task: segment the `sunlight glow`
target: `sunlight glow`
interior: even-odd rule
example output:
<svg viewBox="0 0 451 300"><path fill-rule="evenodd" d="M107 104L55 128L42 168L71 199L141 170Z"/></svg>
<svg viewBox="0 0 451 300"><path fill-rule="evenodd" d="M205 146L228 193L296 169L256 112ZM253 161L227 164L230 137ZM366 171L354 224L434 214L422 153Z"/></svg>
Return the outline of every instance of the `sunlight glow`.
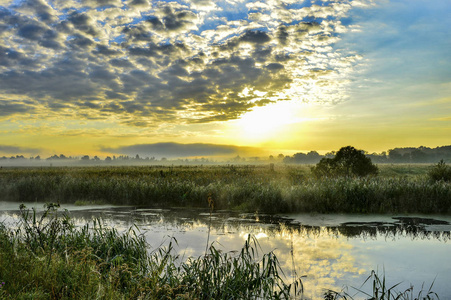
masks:
<svg viewBox="0 0 451 300"><path fill-rule="evenodd" d="M270 138L281 131L283 127L289 124L294 123L297 121L295 117L292 103L285 102L268 105L264 107L258 107L242 116L237 122L238 127L240 128L240 132L243 137L255 140L262 140Z"/></svg>

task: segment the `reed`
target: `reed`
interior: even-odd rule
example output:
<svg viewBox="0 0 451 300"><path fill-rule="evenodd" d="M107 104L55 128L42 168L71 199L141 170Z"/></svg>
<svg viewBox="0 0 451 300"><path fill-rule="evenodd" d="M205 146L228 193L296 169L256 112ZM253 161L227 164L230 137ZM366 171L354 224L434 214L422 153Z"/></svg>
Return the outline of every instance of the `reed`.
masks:
<svg viewBox="0 0 451 300"><path fill-rule="evenodd" d="M64 214L57 215L57 205L49 204L41 216L21 205L21 221L15 230L7 229L3 223L0 227L0 295L2 299L173 299L288 299L293 292L302 292L297 290L299 283L285 284L278 261L273 253L258 256L258 244L256 239L249 237L239 254L223 253L212 245L208 246L208 253L198 258L190 258L186 261L181 261L175 252L173 246L176 241L172 240L167 247L159 247L151 251L143 236L133 228L123 233L102 226L99 220L95 221L91 227L87 225L79 229L75 228Z"/></svg>
<svg viewBox="0 0 451 300"><path fill-rule="evenodd" d="M431 180L428 176L431 166L388 165L379 167L380 175L376 177L341 177L316 179L311 174L308 166L275 166L273 170L268 166L234 166L126 167L33 168L11 169L3 168L0 172L1 201L33 202L82 203L107 203L111 204L162 207L204 207L206 199L210 196L215 198L215 209L232 209L273 213L290 212L357 213L451 213L451 185L449 181L441 180Z"/></svg>
<svg viewBox="0 0 451 300"><path fill-rule="evenodd" d="M440 300L438 294L432 291L434 283L433 281L428 290L421 289L417 293L412 285L404 290L399 290L401 283L391 285L386 282L385 275L379 275L378 272L373 270L364 282L361 287L357 288L352 287L352 290L358 292L352 296L347 292L338 292L330 290L326 291L324 298L326 300L336 300L340 299L345 300L351 300L356 297L372 300ZM368 286L370 287L365 290L363 288Z"/></svg>

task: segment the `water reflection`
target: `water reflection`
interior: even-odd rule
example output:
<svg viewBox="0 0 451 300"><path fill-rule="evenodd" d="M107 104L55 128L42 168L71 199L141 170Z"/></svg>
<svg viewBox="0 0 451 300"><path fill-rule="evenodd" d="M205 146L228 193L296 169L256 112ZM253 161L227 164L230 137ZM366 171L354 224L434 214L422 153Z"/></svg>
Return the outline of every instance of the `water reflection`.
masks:
<svg viewBox="0 0 451 300"><path fill-rule="evenodd" d="M124 231L134 224L142 231L153 249L165 244L173 236L178 242L178 250L181 257L196 257L204 254L210 225L211 229L209 240L223 251L240 250L249 233L258 238L262 254L273 250L277 255L288 281L297 276L306 276L303 281L308 297L318 300L326 288L341 290L344 285L359 287L374 268L385 269L388 281L394 284L404 281L406 290L411 284L420 288L425 280L427 286L437 277L433 288L444 299L451 299L451 293L448 289L448 282L451 278L451 259L449 255L451 248L448 242L451 235L450 217L398 216L314 215L295 215L279 216L260 214L247 214L225 211L217 211L211 214L207 211L184 209L149 209L129 207L76 207L66 206L76 224L81 226L95 219L101 218L104 224ZM0 220L13 224L18 217L17 207L6 209L0 202Z"/></svg>

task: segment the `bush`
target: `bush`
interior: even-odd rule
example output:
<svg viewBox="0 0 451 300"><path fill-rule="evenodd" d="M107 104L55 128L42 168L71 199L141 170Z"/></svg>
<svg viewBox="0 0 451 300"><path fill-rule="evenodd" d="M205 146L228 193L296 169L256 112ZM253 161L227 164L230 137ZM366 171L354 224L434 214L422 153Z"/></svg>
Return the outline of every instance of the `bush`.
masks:
<svg viewBox="0 0 451 300"><path fill-rule="evenodd" d="M311 168L312 172L317 178L335 176L357 176L361 177L369 175L375 175L379 172L377 166L373 164L370 158L366 157L362 150L358 150L351 146L343 147L339 150L334 158L324 158L315 166Z"/></svg>
<svg viewBox="0 0 451 300"><path fill-rule="evenodd" d="M428 173L429 178L433 181L440 181L442 180L447 182L451 181L451 167L447 166L444 161L443 158L440 162L433 166L429 172Z"/></svg>

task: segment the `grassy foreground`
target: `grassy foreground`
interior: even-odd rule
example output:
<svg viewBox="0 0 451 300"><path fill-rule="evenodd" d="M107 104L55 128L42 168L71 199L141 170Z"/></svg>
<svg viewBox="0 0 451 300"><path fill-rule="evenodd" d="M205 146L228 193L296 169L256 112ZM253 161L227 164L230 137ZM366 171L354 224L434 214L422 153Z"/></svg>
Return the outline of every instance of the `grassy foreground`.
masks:
<svg viewBox="0 0 451 300"><path fill-rule="evenodd" d="M297 289L301 288L300 281L286 285L279 274L280 267L273 253L266 254L257 261L257 241L249 238L237 256L220 252L211 245L204 256L184 262L180 262L172 247L175 240L166 247L158 248L149 253L149 248L144 237L132 228L123 234L118 233L115 229L105 228L97 221L91 226L87 225L80 229L75 228L66 214L58 215L57 206L51 203L41 217L21 206L21 221L17 230L12 230L0 225L0 280L3 284L0 290L0 299L191 299L285 299Z"/></svg>
<svg viewBox="0 0 451 300"><path fill-rule="evenodd" d="M190 258L184 262L179 259L173 250L172 245L155 249L151 253L143 235L132 229L122 234L113 229L104 228L99 222L76 229L66 214L59 213L55 204L49 204L41 217L21 206L21 220L16 229L10 229L0 222L0 299L195 299L303 299L303 290L301 278L289 284L284 281L277 258L272 252L259 257L257 240L250 237L238 254L223 253L212 246L200 258ZM361 292L365 299L406 299L439 299L431 290L414 296L412 288L400 293L385 284L385 280L373 272L368 280L372 282L372 294ZM348 294L325 290L324 299L353 299Z"/></svg>
<svg viewBox="0 0 451 300"><path fill-rule="evenodd" d="M79 203L106 203L122 205L164 206L206 207L206 199L213 199L216 209L234 209L272 213L289 212L351 213L451 213L451 182L443 180L432 180L428 175L431 165L379 165L380 175L372 177L341 177L317 179L310 173L310 166L288 166L282 165L272 168L268 165L251 165L239 166L181 166L177 167L159 166L127 167L66 167L44 168L4 168L0 170L0 201Z"/></svg>

